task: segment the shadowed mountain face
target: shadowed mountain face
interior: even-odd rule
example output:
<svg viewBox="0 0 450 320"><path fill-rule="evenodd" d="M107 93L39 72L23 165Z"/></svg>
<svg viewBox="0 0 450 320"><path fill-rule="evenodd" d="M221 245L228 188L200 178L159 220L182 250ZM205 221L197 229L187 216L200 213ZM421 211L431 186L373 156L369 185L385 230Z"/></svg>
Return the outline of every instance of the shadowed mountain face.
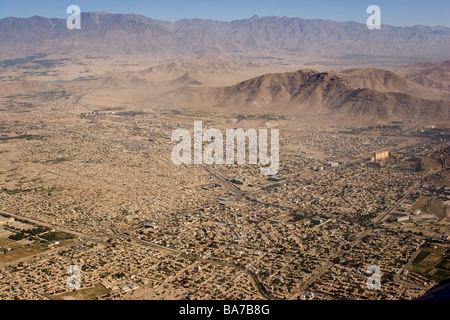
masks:
<svg viewBox="0 0 450 320"><path fill-rule="evenodd" d="M67 30L65 19L51 19L35 16L27 19L7 18L0 20L0 51L3 59L28 56L39 53L74 55L81 54L99 54L103 55L144 53L156 56L175 57L212 53L230 53L267 55L276 54L323 57L342 57L348 59L364 56L386 56L420 58L443 60L447 58L450 51L450 29L443 27L432 27L418 26L403 28L383 26L381 30L369 30L365 25L354 22L337 22L321 20L305 20L298 18L276 17L258 17L226 23L217 21L196 19L190 20L185 19L175 22L159 21L133 14L82 13L81 30Z"/></svg>

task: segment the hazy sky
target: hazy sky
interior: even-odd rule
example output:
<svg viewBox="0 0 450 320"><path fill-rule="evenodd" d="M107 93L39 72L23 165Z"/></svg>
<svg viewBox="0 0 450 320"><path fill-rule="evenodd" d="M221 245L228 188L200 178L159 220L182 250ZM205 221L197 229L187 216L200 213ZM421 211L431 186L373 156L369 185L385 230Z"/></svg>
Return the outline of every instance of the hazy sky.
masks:
<svg viewBox="0 0 450 320"><path fill-rule="evenodd" d="M65 0L0 0L0 18L12 16L19 17L29 17L34 15L63 18L68 17L66 10L69 5L78 5L83 12L104 11L112 13L137 13L154 19L175 21L184 18L200 18L227 21L249 18L254 15L266 16L270 15L296 17L308 19L325 19L341 21L354 21L365 23L369 15L366 12L368 6L374 4L380 6L382 14L382 23L397 26L410 26L420 24L432 26L439 25L450 27L450 0L315 0L226 0L220 1L212 0Z"/></svg>

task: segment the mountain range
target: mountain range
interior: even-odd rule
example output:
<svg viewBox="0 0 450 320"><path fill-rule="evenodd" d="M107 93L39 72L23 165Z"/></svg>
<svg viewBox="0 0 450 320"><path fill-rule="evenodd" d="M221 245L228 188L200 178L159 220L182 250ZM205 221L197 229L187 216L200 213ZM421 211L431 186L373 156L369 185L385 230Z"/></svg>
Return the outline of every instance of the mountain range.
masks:
<svg viewBox="0 0 450 320"><path fill-rule="evenodd" d="M365 24L282 17L259 17L229 22L195 19L185 19L175 22L154 20L140 15L97 12L81 14L81 30L68 30L65 19L52 19L35 16L30 18L7 18L0 20L0 61L0 80L0 93L9 94L62 89L83 91L76 103L89 108L99 108L127 104L143 108L162 103L205 111L242 113L288 114L297 116L360 119L393 119L419 121L449 120L450 82L449 70L450 28L418 26L403 28L383 25L381 30L369 30ZM371 61L395 61L398 66L406 59L415 63L396 68L355 67L368 65ZM343 67L338 71L326 69L329 61L335 65ZM161 63L146 65L146 58ZM319 71L310 67L316 63L321 66ZM143 56L133 67L132 62ZM113 70L110 63L114 63L118 67ZM93 61L98 64L95 73ZM351 69L341 69L350 65ZM80 77L71 78L72 74Z"/></svg>
<svg viewBox="0 0 450 320"><path fill-rule="evenodd" d="M228 53L261 56L277 55L327 57L349 59L357 59L363 57L410 57L419 61L448 59L450 50L450 29L445 27L429 27L425 26L399 27L383 25L381 30L369 30L366 25L354 22L339 22L324 20L305 20L300 18L278 17L261 17L255 16L249 19L225 22L197 19L185 19L174 22L155 20L137 14L111 14L103 12L81 13L81 30L68 30L65 19L48 18L36 16L28 18L17 18L11 17L0 20L0 58L5 59L30 56L36 54L57 54L71 56L81 55L148 54L161 57L184 57L202 54L223 54Z"/></svg>

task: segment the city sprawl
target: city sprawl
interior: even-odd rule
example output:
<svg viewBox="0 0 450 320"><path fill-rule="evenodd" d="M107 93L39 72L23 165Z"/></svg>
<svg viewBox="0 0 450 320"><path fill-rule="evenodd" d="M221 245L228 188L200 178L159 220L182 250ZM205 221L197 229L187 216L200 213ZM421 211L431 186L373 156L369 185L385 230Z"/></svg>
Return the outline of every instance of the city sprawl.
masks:
<svg viewBox="0 0 450 320"><path fill-rule="evenodd" d="M14 121L18 110L3 111L1 147L1 213L5 221L0 231L1 251L0 297L4 299L92 298L125 299L339 299L407 299L416 298L449 273L447 241L449 236L448 133L429 128L411 128L404 124L359 127L357 132L343 125L314 128L296 119L248 116L241 120L211 114L206 123L219 128L238 122L242 128L280 128L280 173L270 178L260 175L258 165L237 166L175 165L170 161L170 133L176 128L190 128L193 115L170 106L159 106L152 112L107 111L92 117L70 114L70 96L42 103L38 112L21 113L21 122ZM67 288L67 268L75 264L82 269L82 289L73 292ZM369 290L365 284L370 275L365 271L372 265L379 266L382 273L380 290ZM439 266L425 273L414 261L419 253L428 252ZM385 160L370 159L375 152L389 150ZM415 207L423 212L414 216Z"/></svg>

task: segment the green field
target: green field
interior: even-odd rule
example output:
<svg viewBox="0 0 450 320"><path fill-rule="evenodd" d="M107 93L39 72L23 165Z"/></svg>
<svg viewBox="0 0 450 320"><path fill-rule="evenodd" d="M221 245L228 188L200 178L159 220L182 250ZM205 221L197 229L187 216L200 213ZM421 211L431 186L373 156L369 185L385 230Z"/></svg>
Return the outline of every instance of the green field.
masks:
<svg viewBox="0 0 450 320"><path fill-rule="evenodd" d="M47 250L47 246L43 245L39 243L36 243L32 244L26 245L10 250L12 251L9 251L4 254L0 254L0 264L5 263L7 263L24 258L41 253Z"/></svg>
<svg viewBox="0 0 450 320"><path fill-rule="evenodd" d="M421 251L413 262L409 270L425 277L438 283L449 278L450 278L450 260L446 254L446 247L440 247L436 249L426 248Z"/></svg>
<svg viewBox="0 0 450 320"><path fill-rule="evenodd" d="M49 298L56 300L93 300L97 298L105 295L109 293L110 291L100 284L98 284L91 288L81 289L76 291L63 293L61 294L50 296Z"/></svg>
<svg viewBox="0 0 450 320"><path fill-rule="evenodd" d="M13 241L8 239L2 238L0 238L0 247L12 247L10 246L16 242Z"/></svg>
<svg viewBox="0 0 450 320"><path fill-rule="evenodd" d="M439 218L445 218L446 214L446 207L442 200L438 199L434 199L430 197L424 196L420 198L416 201L416 203L411 207L410 211L414 211L418 209L422 211L422 213L432 214L438 217Z"/></svg>
<svg viewBox="0 0 450 320"><path fill-rule="evenodd" d="M42 238L49 241L60 241L69 239L73 239L74 237L73 235L62 232L51 232L39 236Z"/></svg>

